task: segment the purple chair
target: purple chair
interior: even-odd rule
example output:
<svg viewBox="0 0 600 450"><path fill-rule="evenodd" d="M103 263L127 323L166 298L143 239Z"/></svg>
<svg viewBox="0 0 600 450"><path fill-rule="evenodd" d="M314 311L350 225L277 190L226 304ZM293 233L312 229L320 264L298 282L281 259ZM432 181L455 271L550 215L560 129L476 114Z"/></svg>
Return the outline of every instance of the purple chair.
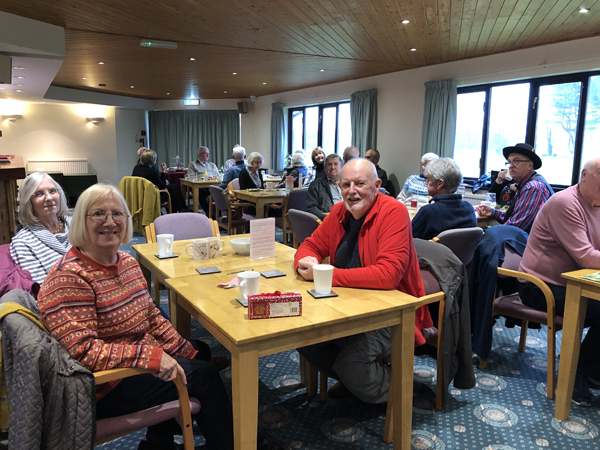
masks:
<svg viewBox="0 0 600 450"><path fill-rule="evenodd" d="M437 237L436 243L437 242L449 248L466 267L470 264L474 254L475 249L479 243L484 233L482 228L478 227L470 227L468 228L451 229L441 232Z"/></svg>
<svg viewBox="0 0 600 450"><path fill-rule="evenodd" d="M308 212L295 209L288 209L288 217L287 219L291 228L294 242L294 248L298 248L304 241L308 237L315 231L321 222L318 217Z"/></svg>
<svg viewBox="0 0 600 450"><path fill-rule="evenodd" d="M175 240L198 239L213 236L213 231L209 220L205 215L194 213L180 213L176 214L165 215L157 218L154 222L155 231L156 235L161 234L173 234Z"/></svg>
<svg viewBox="0 0 600 450"><path fill-rule="evenodd" d="M227 194L227 192L217 186L210 186L209 188L217 210L221 212L221 216L215 219L220 227L228 230L227 231L228 235L231 235L239 229L244 229L245 227L249 227L249 221L256 217L244 213L241 218L242 219L233 220L233 208L249 206L254 206L250 203L236 203L234 204Z"/></svg>

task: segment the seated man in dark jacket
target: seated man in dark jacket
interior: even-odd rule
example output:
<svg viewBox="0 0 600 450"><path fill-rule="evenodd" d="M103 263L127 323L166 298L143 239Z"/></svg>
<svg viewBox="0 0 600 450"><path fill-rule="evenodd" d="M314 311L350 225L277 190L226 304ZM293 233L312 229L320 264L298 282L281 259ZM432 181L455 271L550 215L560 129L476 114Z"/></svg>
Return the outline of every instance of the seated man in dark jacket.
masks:
<svg viewBox="0 0 600 450"><path fill-rule="evenodd" d="M306 211L322 219L325 213L329 212L334 204L342 201L341 189L338 185L342 163L340 157L335 154L331 154L326 158L325 165L325 176L317 179L312 182L309 187L306 200Z"/></svg>
<svg viewBox="0 0 600 450"><path fill-rule="evenodd" d="M412 227L413 237L429 240L443 231L451 229L474 227L477 223L475 212L471 204L463 200L460 195L455 193L462 180L462 175L456 163L451 158L442 158L429 163L425 170L425 177L429 195L433 197L428 205L422 207L412 221Z"/></svg>

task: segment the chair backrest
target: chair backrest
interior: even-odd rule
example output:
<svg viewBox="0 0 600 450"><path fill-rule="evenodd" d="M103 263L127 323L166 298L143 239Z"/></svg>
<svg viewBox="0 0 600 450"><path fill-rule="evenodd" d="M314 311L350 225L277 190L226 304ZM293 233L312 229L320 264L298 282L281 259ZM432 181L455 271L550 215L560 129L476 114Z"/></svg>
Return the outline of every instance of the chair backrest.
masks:
<svg viewBox="0 0 600 450"><path fill-rule="evenodd" d="M231 181L233 190L240 190L240 183L239 178L235 178Z"/></svg>
<svg viewBox="0 0 600 450"><path fill-rule="evenodd" d="M288 209L288 213L295 240L300 244L316 230L319 224L317 216L307 212L294 209Z"/></svg>
<svg viewBox="0 0 600 450"><path fill-rule="evenodd" d="M173 234L175 240L196 239L213 236L213 230L209 219L203 215L195 213L181 213L177 214L172 214L161 216L154 221L155 229L156 234Z"/></svg>
<svg viewBox="0 0 600 450"><path fill-rule="evenodd" d="M386 195L387 192L385 188L381 187L379 188L379 192L385 195Z"/></svg>
<svg viewBox="0 0 600 450"><path fill-rule="evenodd" d="M438 280L433 273L429 268L421 267L420 270L421 276L424 286L426 295L428 295L442 291Z"/></svg>
<svg viewBox="0 0 600 450"><path fill-rule="evenodd" d="M223 195L224 190L217 186L210 186L209 189L216 207L220 211L228 211L228 206Z"/></svg>
<svg viewBox="0 0 600 450"><path fill-rule="evenodd" d="M504 261L501 266L502 268L511 270L518 271L522 257L514 248L509 245L505 244L505 257ZM502 274L497 276L502 277Z"/></svg>
<svg viewBox="0 0 600 450"><path fill-rule="evenodd" d="M483 235L483 230L478 227L472 227L468 228L454 229L444 231L438 235L438 243L442 244L449 248L465 266L469 265L473 257L476 248Z"/></svg>
<svg viewBox="0 0 600 450"><path fill-rule="evenodd" d="M306 200L308 189L295 189L290 192L287 207L288 211L292 209L303 211L305 211L306 205Z"/></svg>
<svg viewBox="0 0 600 450"><path fill-rule="evenodd" d="M144 228L154 221L156 218L161 216L160 194L157 187L151 182L141 177L128 177L122 178L119 184L119 189L123 195L131 214L134 229L144 232Z"/></svg>

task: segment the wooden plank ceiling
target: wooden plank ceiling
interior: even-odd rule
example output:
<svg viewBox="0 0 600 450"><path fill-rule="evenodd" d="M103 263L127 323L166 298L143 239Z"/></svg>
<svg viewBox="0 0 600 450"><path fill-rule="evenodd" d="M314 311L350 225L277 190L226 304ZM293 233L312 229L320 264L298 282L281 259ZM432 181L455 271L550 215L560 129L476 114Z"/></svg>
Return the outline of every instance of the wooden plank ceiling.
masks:
<svg viewBox="0 0 600 450"><path fill-rule="evenodd" d="M41 21L65 27L67 56L52 85L152 99L176 99L196 96L207 99L258 96L519 49L600 35L600 0L416 0L181 0L173 2L148 0L1 0L0 10ZM177 50L139 47L141 37L178 42ZM578 12L582 6L590 10L585 14Z"/></svg>

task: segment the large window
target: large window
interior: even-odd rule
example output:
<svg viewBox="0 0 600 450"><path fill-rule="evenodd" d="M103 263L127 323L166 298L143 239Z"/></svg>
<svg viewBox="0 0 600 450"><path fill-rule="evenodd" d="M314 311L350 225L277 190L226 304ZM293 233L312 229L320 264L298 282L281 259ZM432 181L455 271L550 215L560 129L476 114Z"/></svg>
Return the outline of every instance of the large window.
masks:
<svg viewBox="0 0 600 450"><path fill-rule="evenodd" d="M593 72L541 78L509 83L458 88L458 112L454 156L465 177L478 177L485 173L504 168L503 148L521 142L532 143L543 162L540 172L552 185L567 186L578 182L582 164L596 154L600 138L600 72Z"/></svg>
<svg viewBox="0 0 600 450"><path fill-rule="evenodd" d="M291 154L298 150L304 150L306 165L312 165L310 154L315 147L320 146L326 155L333 153L339 154L343 149L351 144L350 101L346 102L333 103L303 107L289 108L289 125L288 153Z"/></svg>

